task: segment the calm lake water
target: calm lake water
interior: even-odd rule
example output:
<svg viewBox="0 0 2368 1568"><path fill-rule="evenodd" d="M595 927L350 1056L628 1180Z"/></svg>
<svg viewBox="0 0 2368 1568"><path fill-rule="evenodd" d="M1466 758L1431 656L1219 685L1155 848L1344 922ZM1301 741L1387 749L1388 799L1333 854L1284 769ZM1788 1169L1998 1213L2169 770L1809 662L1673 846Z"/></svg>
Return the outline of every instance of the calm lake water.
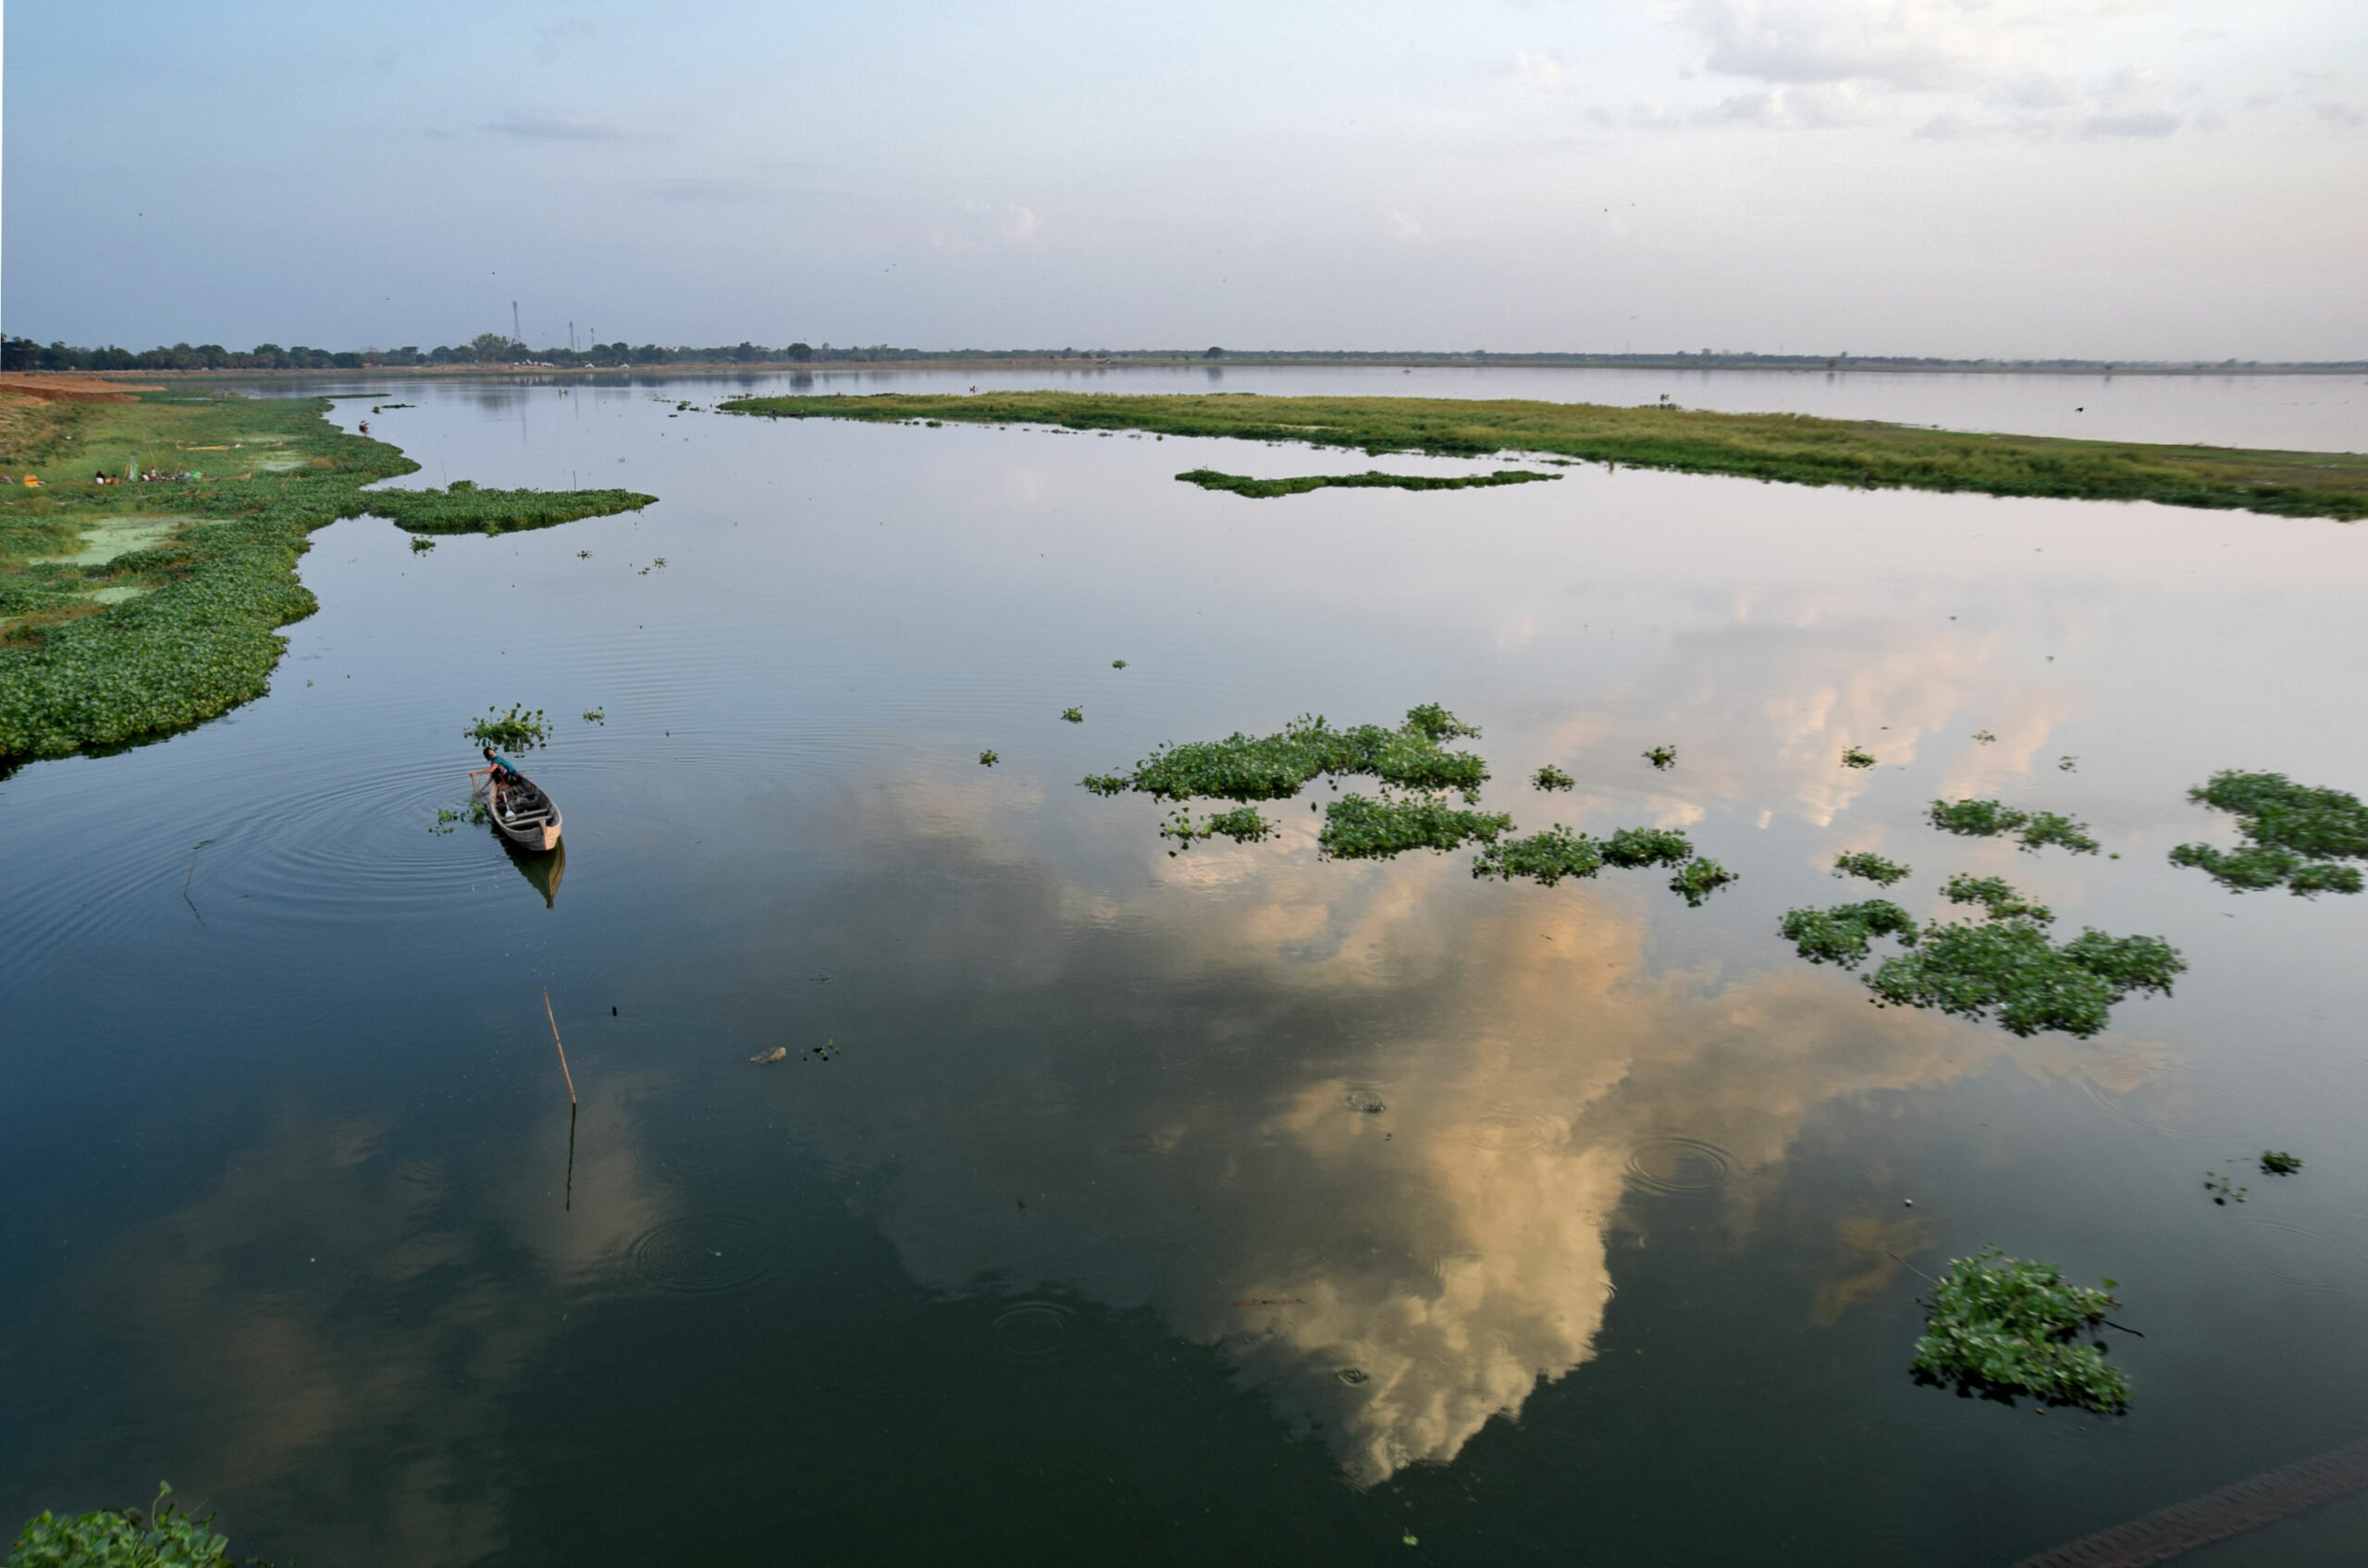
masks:
<svg viewBox="0 0 2368 1568"><path fill-rule="evenodd" d="M2368 789L2354 685L2368 659L2368 534L2338 524L2114 505L1819 490L1621 470L1505 489L1241 499L1174 483L1178 471L1334 472L1363 458L1234 443L722 418L724 382L602 387L404 384L372 426L426 465L405 483L626 484L663 498L646 512L413 552L390 525L360 518L318 533L302 573L318 599L263 701L159 746L30 767L0 784L0 1513L126 1502L167 1475L251 1553L352 1565L720 1562L1998 1564L2368 1436L2368 1164L2361 1151L2368 900L2231 895L2164 859L2172 845L2234 834L2184 792L2224 767ZM1322 862L1303 802L1269 807L1279 840L1166 854L1157 804L1077 787L1168 742L1274 729L1300 712L1389 723L1431 700L1484 727L1488 806L1535 828L1674 825L1743 877L1695 910L1640 871L1551 888L1474 882L1467 854ZM2359 450L2368 439L2360 382L1226 370L1058 384L1681 401L2064 433ZM1852 848L1916 866L1893 896L1926 917L1949 872L2002 873L2079 926L2166 936L2191 969L2085 1043L1873 1006L1852 975L1803 964L1774 933L1784 908L1865 895L1827 868ZM2118 1421L1962 1400L1908 1378L1923 1275L1988 1243L2119 1283L2133 1412ZM466 721L515 700L551 713L557 738L526 763L566 809L564 867L522 866L482 829L431 831L465 796ZM1936 834L1925 804L1973 794L2087 820L2117 860ZM2332 1565L2368 1556L2368 1497L2352 1497L2183 1560ZM1027 382L945 375L816 380L831 390ZM542 999L546 985L582 1101L573 1123ZM2248 1201L2214 1207L2205 1172L2235 1172ZM2305 1157L2291 1179L2256 1174L2267 1147ZM1548 761L1577 778L1567 796L1524 782Z"/></svg>

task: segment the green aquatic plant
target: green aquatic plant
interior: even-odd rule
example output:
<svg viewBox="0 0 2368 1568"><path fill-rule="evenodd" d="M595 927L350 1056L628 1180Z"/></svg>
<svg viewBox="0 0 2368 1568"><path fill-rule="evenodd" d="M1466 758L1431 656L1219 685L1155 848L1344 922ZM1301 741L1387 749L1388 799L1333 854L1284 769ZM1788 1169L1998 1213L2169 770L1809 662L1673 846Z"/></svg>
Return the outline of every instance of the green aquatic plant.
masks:
<svg viewBox="0 0 2368 1568"><path fill-rule="evenodd" d="M1128 661L1124 659L1116 659L1112 661L1112 669L1124 669L1128 667Z"/></svg>
<svg viewBox="0 0 2368 1568"><path fill-rule="evenodd" d="M170 1499L171 1486L160 1482L158 1495L144 1515L140 1509L104 1510L59 1520L46 1509L25 1525L7 1558L7 1568L232 1568L228 1537L211 1530L215 1515L194 1520L179 1512Z"/></svg>
<svg viewBox="0 0 2368 1568"><path fill-rule="evenodd" d="M1318 839L1319 851L1326 858L1341 859L1387 858L1418 847L1446 852L1474 841L1491 843L1512 827L1511 816L1454 808L1437 795L1417 794L1372 799L1352 793L1328 803Z"/></svg>
<svg viewBox="0 0 2368 1568"><path fill-rule="evenodd" d="M1472 871L1475 878L1528 879L1551 887L1565 878L1589 879L1606 865L1633 870L1647 866L1680 866L1695 856L1692 845L1684 833L1667 829L1621 829L1600 841L1556 824L1547 830L1499 843L1492 841L1475 858ZM1701 861L1709 870L1693 874L1708 879L1703 892L1733 879L1712 862Z"/></svg>
<svg viewBox="0 0 2368 1568"><path fill-rule="evenodd" d="M2025 812L1994 799L1967 799L1955 802L1933 800L1928 817L1935 828L1961 836L2016 836L2019 849L2032 853L2050 845L2058 845L2074 853L2095 854L2102 846L2087 830L2087 825L2054 812Z"/></svg>
<svg viewBox="0 0 2368 1568"><path fill-rule="evenodd" d="M1870 753L1855 745L1845 747L1842 756L1842 766L1854 769L1868 769L1877 765L1877 759Z"/></svg>
<svg viewBox="0 0 2368 1568"><path fill-rule="evenodd" d="M2250 1189L2235 1184L2232 1176L2207 1170L2204 1189L2213 1195L2214 1206L2225 1206L2231 1203L2242 1204Z"/></svg>
<svg viewBox="0 0 2368 1568"><path fill-rule="evenodd" d="M1178 808L1159 828L1159 836L1178 841L1180 847L1190 848L1194 841L1224 836L1240 843L1259 842L1276 831L1263 817L1255 807L1245 806L1195 820L1188 808Z"/></svg>
<svg viewBox="0 0 2368 1568"><path fill-rule="evenodd" d="M1918 1381L2006 1402L2024 1395L2049 1406L2075 1406L2105 1415L2126 1413L2131 1390L2128 1376L2106 1360L2098 1332L2119 1303L2111 1293L2117 1282L2107 1278L2098 1290L2066 1283L2056 1266L2007 1257L1992 1246L1968 1258L1954 1259L1932 1289L1924 1332L1916 1342L1912 1370Z"/></svg>
<svg viewBox="0 0 2368 1568"><path fill-rule="evenodd" d="M1659 745L1649 749L1641 755L1658 771L1667 772L1673 766L1677 757L1677 749L1674 746Z"/></svg>
<svg viewBox="0 0 2368 1568"><path fill-rule="evenodd" d="M980 765L988 767L994 767L1000 760L999 754L992 748L980 751L978 759Z"/></svg>
<svg viewBox="0 0 2368 1568"><path fill-rule="evenodd" d="M1289 798L1320 776L1370 775L1400 788L1423 791L1453 790L1474 802L1489 772L1475 754L1444 749L1443 741L1478 733L1436 704L1411 710L1403 725L1396 731L1368 724L1343 731L1333 728L1319 715L1292 720L1280 734L1254 737L1237 733L1222 741L1176 744L1159 748L1131 773L1089 775L1084 785L1098 794L1114 795L1131 789L1166 799L1217 798L1246 801Z"/></svg>
<svg viewBox="0 0 2368 1568"><path fill-rule="evenodd" d="M2283 1176L2295 1174L2302 1168L2303 1161L2288 1153L2276 1151L2264 1151L2260 1157L2260 1167L2263 1174Z"/></svg>
<svg viewBox="0 0 2368 1568"><path fill-rule="evenodd" d="M1994 876L1979 878L1962 873L1951 877L1942 889L1942 895L1953 903L1983 905L1991 920L2028 919L2038 924L2053 923L2054 914L2047 907L2029 901L2004 879Z"/></svg>
<svg viewBox="0 0 2368 1568"><path fill-rule="evenodd" d="M2072 772L2077 771L2078 758L2072 755L2060 756L2056 765L2059 772Z"/></svg>
<svg viewBox="0 0 2368 1568"><path fill-rule="evenodd" d="M489 707L487 716L472 722L462 734L482 747L491 747L499 750L531 750L548 744L552 729L542 710L527 710L514 702L506 714Z"/></svg>
<svg viewBox="0 0 2368 1568"><path fill-rule="evenodd" d="M1799 956L1814 964L1833 963L1844 969L1854 969L1869 957L1873 939L1892 935L1912 947L1921 936L1917 922L1903 907L1886 899L1875 899L1822 909L1804 907L1787 911L1779 921L1779 933L1794 944Z"/></svg>
<svg viewBox="0 0 2368 1568"><path fill-rule="evenodd" d="M1791 483L2124 500L2340 518L2368 517L2368 454L2256 451L1961 432L1791 414L1735 414L1699 410L1502 400L1218 394L1117 395L1018 390L981 394L801 395L730 399L722 412L769 417L831 417L890 423L919 418L987 425L1040 424L1066 428L1296 442L1338 448L1481 457L1511 451Z"/></svg>
<svg viewBox="0 0 2368 1568"><path fill-rule="evenodd" d="M2026 912L1971 923L1934 924L1923 930L1913 950L1887 959L1863 982L1881 1004L1933 1009L1967 1018L1993 1017L1998 1025L2021 1037L2050 1031L2087 1038L2109 1025L2111 1008L2132 992L2171 994L2173 979L2187 967L2176 949L2157 937L2113 937L2091 927L2065 944L2052 944L2040 918L2049 912L2025 905ZM2007 903L2019 904L2009 889Z"/></svg>
<svg viewBox="0 0 2368 1568"><path fill-rule="evenodd" d="M1983 729L1974 733L1971 738L1978 744L1988 745L1995 743L1998 737L1991 730Z"/></svg>
<svg viewBox="0 0 2368 1568"><path fill-rule="evenodd" d="M1410 490L1448 490L1493 487L1557 479L1561 475L1510 469L1482 475L1453 476L1406 475L1372 471L1353 475L1307 475L1278 479L1263 479L1197 468L1176 475L1176 479L1205 488L1261 499L1305 493L1326 488L1385 488Z"/></svg>
<svg viewBox="0 0 2368 1568"><path fill-rule="evenodd" d="M1708 858L1696 856L1682 864L1668 884L1671 890L1680 895L1691 907L1698 907L1717 888L1739 880L1739 875Z"/></svg>
<svg viewBox="0 0 2368 1568"><path fill-rule="evenodd" d="M2349 792L2296 784L2283 774L2224 772L2189 791L2189 799L2236 816L2244 845L2226 852L2200 843L2178 846L2169 853L2171 863L2202 870L2233 892L2257 891L2283 885L2292 894L2308 897L2322 892L2358 894L2362 886L2362 871L2345 860L2368 860L2368 808Z"/></svg>
<svg viewBox="0 0 2368 1568"><path fill-rule="evenodd" d="M1073 723L1080 723L1084 722L1081 707L1073 706L1063 710L1059 716L1063 721Z"/></svg>
<svg viewBox="0 0 2368 1568"><path fill-rule="evenodd" d="M1533 787L1542 791L1569 791L1576 787L1574 779L1557 766L1549 763L1539 768L1532 777Z"/></svg>
<svg viewBox="0 0 2368 1568"><path fill-rule="evenodd" d="M411 551L415 554L423 554L432 551L436 547L436 541L433 537L415 536L409 540Z"/></svg>
<svg viewBox="0 0 2368 1568"><path fill-rule="evenodd" d="M1870 852L1846 852L1837 856L1833 873L1838 877L1856 877L1888 887L1912 875L1911 868Z"/></svg>

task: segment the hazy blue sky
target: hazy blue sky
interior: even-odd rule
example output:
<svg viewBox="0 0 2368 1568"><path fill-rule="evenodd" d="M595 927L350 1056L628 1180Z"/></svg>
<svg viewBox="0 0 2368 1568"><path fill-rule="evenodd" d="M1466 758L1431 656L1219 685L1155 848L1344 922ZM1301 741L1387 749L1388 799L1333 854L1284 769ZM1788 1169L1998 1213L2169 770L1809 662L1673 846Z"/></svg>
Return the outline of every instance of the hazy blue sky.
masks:
<svg viewBox="0 0 2368 1568"><path fill-rule="evenodd" d="M15 0L6 7L1 326L45 340L428 346L509 326L512 298L537 345L597 329L602 340L985 345L1679 349L2213 358L2368 355L2368 31L2360 0L1610 0L953 4L305 4Z"/></svg>

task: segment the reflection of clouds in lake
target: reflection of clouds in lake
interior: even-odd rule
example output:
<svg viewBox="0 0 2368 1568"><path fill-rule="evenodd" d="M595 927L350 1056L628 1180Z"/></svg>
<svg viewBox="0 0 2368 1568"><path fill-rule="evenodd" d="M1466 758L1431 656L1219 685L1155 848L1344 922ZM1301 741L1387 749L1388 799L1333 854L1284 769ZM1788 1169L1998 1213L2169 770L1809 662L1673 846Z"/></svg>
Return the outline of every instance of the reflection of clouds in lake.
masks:
<svg viewBox="0 0 2368 1568"><path fill-rule="evenodd" d="M1347 868L1264 847L1193 850L1184 885L1110 893L1089 955L1038 929L1066 900L953 876L940 881L944 901L996 905L996 920L941 909L917 966L937 973L977 961L935 945L993 941L1052 963L1009 1007L1046 1031L882 1090L890 1126L835 1125L817 1137L896 1149L896 1176L870 1203L918 1281L944 1291L1074 1290L1117 1305L1152 1305L1185 1337L1220 1345L1296 1427L1319 1426L1350 1475L1370 1484L1412 1463L1449 1461L1486 1422L1589 1360L1611 1289L1606 1237L1648 1147L1701 1151L1670 1186L1719 1187L1731 1223L1745 1223L1805 1123L1837 1099L1952 1081L2000 1059L2005 1037L1929 1015L1874 1009L1844 977L1789 969L1727 982L1713 974L1650 972L1630 895L1616 889L1542 890L1471 883L1462 857ZM841 903L848 944L910 916ZM960 845L903 847L943 870Z"/></svg>

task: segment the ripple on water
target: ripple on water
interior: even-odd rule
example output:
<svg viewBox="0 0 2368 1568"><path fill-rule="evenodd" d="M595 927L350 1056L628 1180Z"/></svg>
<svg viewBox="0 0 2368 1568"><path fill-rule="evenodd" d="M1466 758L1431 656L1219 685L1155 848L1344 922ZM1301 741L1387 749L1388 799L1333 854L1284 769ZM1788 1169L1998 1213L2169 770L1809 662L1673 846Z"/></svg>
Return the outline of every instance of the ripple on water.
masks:
<svg viewBox="0 0 2368 1568"><path fill-rule="evenodd" d="M1652 1191L1670 1194L1708 1191L1724 1182L1731 1162L1725 1150L1704 1140L1675 1136L1660 1136L1645 1140L1631 1150L1627 1170L1632 1180Z"/></svg>
<svg viewBox="0 0 2368 1568"><path fill-rule="evenodd" d="M997 1352L1010 1361L1026 1364L1042 1363L1059 1356L1069 1345L1071 1313L1067 1308L1053 1302L1031 1300L1012 1303L992 1320L991 1327Z"/></svg>
<svg viewBox="0 0 2368 1568"><path fill-rule="evenodd" d="M703 1295L725 1294L751 1289L769 1278L780 1267L780 1253L753 1216L725 1213L678 1216L660 1223L631 1244L630 1258L634 1274L648 1286L672 1293Z"/></svg>
<svg viewBox="0 0 2368 1568"><path fill-rule="evenodd" d="M2271 1232L2263 1239L2263 1260L2261 1271L2270 1278L2295 1288L2320 1292L2333 1292L2344 1288L2346 1270L2338 1266L2338 1260L2349 1262L2350 1253L2337 1239L2291 1222L2250 1216L2243 1221L2246 1230Z"/></svg>

